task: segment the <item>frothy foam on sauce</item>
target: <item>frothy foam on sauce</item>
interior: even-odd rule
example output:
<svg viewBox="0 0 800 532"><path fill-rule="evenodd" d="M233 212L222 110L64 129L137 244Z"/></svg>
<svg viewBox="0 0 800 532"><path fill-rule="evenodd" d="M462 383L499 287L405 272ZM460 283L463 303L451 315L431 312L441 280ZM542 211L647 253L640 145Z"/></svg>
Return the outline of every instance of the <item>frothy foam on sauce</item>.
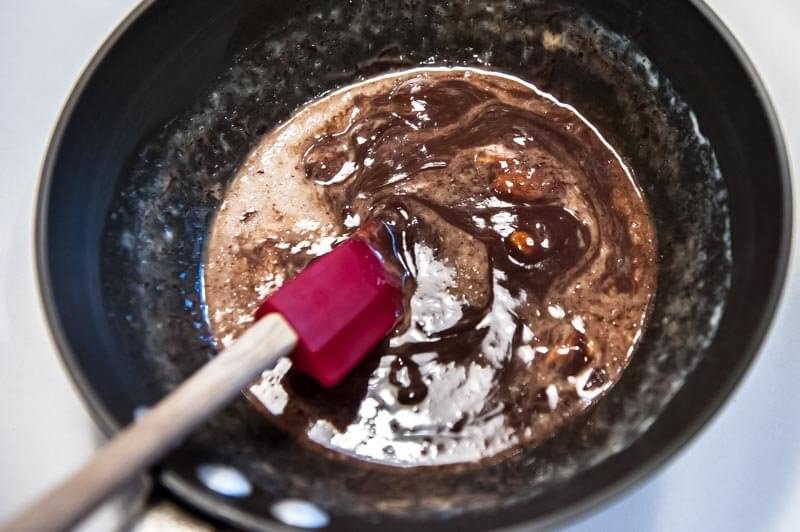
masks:
<svg viewBox="0 0 800 532"><path fill-rule="evenodd" d="M405 276L406 314L389 336L339 387L325 391L283 361L249 390L254 402L298 440L361 460L399 467L441 465L489 460L541 442L600 398L619 378L641 335L655 287L655 240L647 208L630 170L600 132L573 108L515 77L470 68L421 68L371 79L335 92L308 105L262 140L237 173L213 225L207 251L205 290L211 327L220 346L230 342L248 326L259 301L306 265L358 230Z"/></svg>

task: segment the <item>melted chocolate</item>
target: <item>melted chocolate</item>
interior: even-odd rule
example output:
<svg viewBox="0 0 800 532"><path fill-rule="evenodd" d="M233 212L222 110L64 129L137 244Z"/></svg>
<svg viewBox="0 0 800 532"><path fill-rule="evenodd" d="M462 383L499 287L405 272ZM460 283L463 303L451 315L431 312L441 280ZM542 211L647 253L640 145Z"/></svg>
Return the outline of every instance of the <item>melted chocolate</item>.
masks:
<svg viewBox="0 0 800 532"><path fill-rule="evenodd" d="M488 459L542 440L587 407L620 377L644 326L655 277L653 235L646 206L628 168L596 129L573 109L513 78L469 69L421 69L368 81L315 102L267 137L242 168L215 223L208 251L206 287L211 326L223 343L242 331L259 299L331 245L358 230L405 278L406 314L391 335L359 369L334 390L323 390L281 364L250 391L276 421L302 439L357 458L394 466L439 465Z"/></svg>

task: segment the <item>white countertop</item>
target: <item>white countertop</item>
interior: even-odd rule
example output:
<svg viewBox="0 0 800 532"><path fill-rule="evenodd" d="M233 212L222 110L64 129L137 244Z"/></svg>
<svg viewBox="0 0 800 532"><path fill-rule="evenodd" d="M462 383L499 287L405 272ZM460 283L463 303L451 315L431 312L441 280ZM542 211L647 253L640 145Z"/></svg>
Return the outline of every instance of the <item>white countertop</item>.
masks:
<svg viewBox="0 0 800 532"><path fill-rule="evenodd" d="M82 0L75 2L48 0L0 0L0 421L0 522L87 457L101 438L68 378L50 339L39 302L33 263L33 214L41 161L55 120L75 80L98 46L137 0ZM598 530L633 531L701 531L800 530L800 394L795 391L800 369L800 259L794 253L783 303L764 349L733 398L702 434L657 474L612 503L569 527L572 532ZM800 64L796 61L800 45L800 3L795 0L764 0L760 2L714 0L709 2L738 37L765 80L781 118L795 168L800 168ZM83 528L109 531L114 516L108 511ZM800 194L795 197L796 227L800 208ZM800 182L795 178L795 188L800 193Z"/></svg>

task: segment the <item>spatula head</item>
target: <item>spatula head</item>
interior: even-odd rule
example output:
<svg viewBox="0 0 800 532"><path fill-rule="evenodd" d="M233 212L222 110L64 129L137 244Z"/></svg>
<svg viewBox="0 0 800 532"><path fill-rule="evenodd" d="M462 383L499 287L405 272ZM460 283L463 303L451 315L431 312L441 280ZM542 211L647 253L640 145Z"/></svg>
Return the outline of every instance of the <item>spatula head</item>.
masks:
<svg viewBox="0 0 800 532"><path fill-rule="evenodd" d="M382 340L395 324L402 312L402 293L400 279L384 267L383 259L366 243L359 238L351 238L313 262L297 276L289 280L262 303L255 314L257 319L269 313L277 312L283 315L298 334L298 344L292 355L293 365L326 387L334 386L368 354L373 347Z"/></svg>

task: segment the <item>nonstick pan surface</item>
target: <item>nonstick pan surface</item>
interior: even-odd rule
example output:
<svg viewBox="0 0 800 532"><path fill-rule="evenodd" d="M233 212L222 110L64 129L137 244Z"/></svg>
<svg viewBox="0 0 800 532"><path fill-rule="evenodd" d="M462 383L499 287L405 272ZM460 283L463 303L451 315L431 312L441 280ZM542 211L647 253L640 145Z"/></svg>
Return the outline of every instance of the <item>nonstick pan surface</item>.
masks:
<svg viewBox="0 0 800 532"><path fill-rule="evenodd" d="M157 479L178 498L207 515L246 529L274 529L276 504L291 498L310 502L327 517L327 529L344 531L376 525L386 530L484 529L520 524L545 526L605 500L659 466L703 426L732 390L758 350L778 300L786 267L791 229L788 165L776 119L752 67L724 28L699 1L536 2L285 2L200 0L195 2L148 1L135 10L98 52L70 98L53 137L42 177L36 238L43 299L58 347L101 427L109 434L132 420L136 409L154 402L213 355L203 317L201 270L204 237L228 178L261 136L312 97L366 76L425 63L484 66L521 76L580 108L619 147L639 176L656 222L661 262L654 313L641 345L620 383L588 415L547 443L490 466L404 474L360 466L301 447L262 418L242 399L220 414L162 463ZM207 465L222 465L238 472L248 488L226 495L208 488Z"/></svg>

